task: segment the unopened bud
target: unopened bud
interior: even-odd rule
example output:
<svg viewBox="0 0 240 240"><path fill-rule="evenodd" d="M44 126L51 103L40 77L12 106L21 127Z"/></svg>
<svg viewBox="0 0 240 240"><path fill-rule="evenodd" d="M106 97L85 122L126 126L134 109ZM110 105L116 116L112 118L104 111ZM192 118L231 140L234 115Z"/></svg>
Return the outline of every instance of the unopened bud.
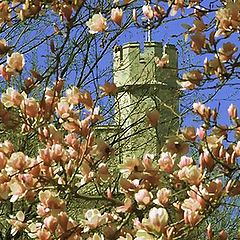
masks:
<svg viewBox="0 0 240 240"><path fill-rule="evenodd" d="M213 239L213 235L214 235L211 227L211 223L210 223L207 228L207 236L208 240L212 240Z"/></svg>
<svg viewBox="0 0 240 240"><path fill-rule="evenodd" d="M231 104L228 109L228 114L231 119L236 119L237 117L237 109L235 105Z"/></svg>
<svg viewBox="0 0 240 240"><path fill-rule="evenodd" d="M223 229L219 234L219 239L222 240L227 240L228 239L228 235L227 234Z"/></svg>

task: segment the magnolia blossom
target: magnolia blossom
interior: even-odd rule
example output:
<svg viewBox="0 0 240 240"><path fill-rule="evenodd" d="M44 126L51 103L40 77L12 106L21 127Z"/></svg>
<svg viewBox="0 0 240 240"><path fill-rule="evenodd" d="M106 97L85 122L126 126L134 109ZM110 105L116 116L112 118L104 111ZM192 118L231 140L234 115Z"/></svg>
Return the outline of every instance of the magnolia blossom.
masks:
<svg viewBox="0 0 240 240"><path fill-rule="evenodd" d="M168 138L166 142L165 147L171 154L183 155L187 153L189 151L189 147L187 143L182 138L182 136L172 136Z"/></svg>
<svg viewBox="0 0 240 240"><path fill-rule="evenodd" d="M25 60L23 54L21 54L17 52L13 53L12 53L10 57L7 58L7 71L12 72L21 72L25 64Z"/></svg>
<svg viewBox="0 0 240 240"><path fill-rule="evenodd" d="M13 169L17 170L22 171L29 165L30 161L29 159L24 153L20 152L13 152L8 162L8 165L12 167Z"/></svg>
<svg viewBox="0 0 240 240"><path fill-rule="evenodd" d="M142 205L146 205L150 203L152 198L151 193L150 193L145 189L141 189L136 193L135 194L135 200L136 200L138 204Z"/></svg>
<svg viewBox="0 0 240 240"><path fill-rule="evenodd" d="M172 7L171 12L170 11L171 16L175 16L176 15L178 10L181 9L181 11L184 11L184 0L177 0L173 1L174 3Z"/></svg>
<svg viewBox="0 0 240 240"><path fill-rule="evenodd" d="M181 169L182 168L186 166L191 166L193 163L193 159L191 157L183 156L182 156L178 165Z"/></svg>
<svg viewBox="0 0 240 240"><path fill-rule="evenodd" d="M186 139L190 141L194 141L196 138L196 132L194 127L187 127L183 129L182 132L183 135Z"/></svg>
<svg viewBox="0 0 240 240"><path fill-rule="evenodd" d="M70 113L71 107L67 100L67 98L61 98L60 102L58 102L56 110L60 117L64 119L69 117Z"/></svg>
<svg viewBox="0 0 240 240"><path fill-rule="evenodd" d="M217 24L217 29L216 36L218 36L222 34L226 36L233 31L239 29L240 25L240 17L238 13L239 13L240 9L239 3L238 1L232 2L234 1L228 1L227 4L225 4L223 8L219 8L219 9L216 14Z"/></svg>
<svg viewBox="0 0 240 240"><path fill-rule="evenodd" d="M228 234L223 230L221 230L218 235L220 240L227 240L228 238Z"/></svg>
<svg viewBox="0 0 240 240"><path fill-rule="evenodd" d="M111 10L111 18L114 22L120 26L121 26L122 22L123 13L122 9L116 8L115 8Z"/></svg>
<svg viewBox="0 0 240 240"><path fill-rule="evenodd" d="M1 1L0 6L0 26L2 26L2 24L6 22L10 22L11 20L11 15L9 9L10 8L8 2L6 1Z"/></svg>
<svg viewBox="0 0 240 240"><path fill-rule="evenodd" d="M199 32L195 33L195 34L191 36L191 47L194 52L198 54L200 54L201 53L203 48L204 48L206 44L206 40L205 35L204 35L200 32Z"/></svg>
<svg viewBox="0 0 240 240"><path fill-rule="evenodd" d="M1 100L1 101L4 105L4 106L8 108L12 107L16 107L20 106L21 103L24 98L22 94L21 94L17 91L12 88L8 88L6 91L6 93L2 93Z"/></svg>
<svg viewBox="0 0 240 240"><path fill-rule="evenodd" d="M231 119L236 119L237 117L237 107L235 105L231 104L228 109L228 114Z"/></svg>
<svg viewBox="0 0 240 240"><path fill-rule="evenodd" d="M55 232L56 228L57 228L58 222L57 218L52 216L51 214L49 217L48 215L48 217L44 219L44 225L49 231L54 232Z"/></svg>
<svg viewBox="0 0 240 240"><path fill-rule="evenodd" d="M199 168L195 165L193 166L185 166L178 172L178 176L180 180L183 180L187 182L192 185L199 185L202 180L203 177Z"/></svg>
<svg viewBox="0 0 240 240"><path fill-rule="evenodd" d="M92 18L87 21L86 24L89 28L89 33L94 34L96 33L105 31L107 27L107 22L105 18L103 17L101 13L97 14L94 14Z"/></svg>
<svg viewBox="0 0 240 240"><path fill-rule="evenodd" d="M219 49L219 58L221 62L225 62L233 59L233 54L239 49L235 46L236 45L230 42L226 42L228 43L224 43L222 48Z"/></svg>
<svg viewBox="0 0 240 240"><path fill-rule="evenodd" d="M13 226L12 227L11 232L12 236L17 235L15 234L19 231L23 231L22 230L27 227L27 223L24 223L25 217L24 213L22 211L18 211L16 214L16 218L15 219L13 218L9 219L8 222L8 223Z"/></svg>
<svg viewBox="0 0 240 240"><path fill-rule="evenodd" d="M163 152L160 157L159 161L158 161L160 168L164 171L168 173L172 173L174 165L174 158L167 152Z"/></svg>
<svg viewBox="0 0 240 240"><path fill-rule="evenodd" d="M157 196L157 200L156 198L153 202L156 204L160 205L164 205L168 203L169 202L169 198L171 194L171 190L167 189L168 188L163 188L159 190L158 189Z"/></svg>
<svg viewBox="0 0 240 240"><path fill-rule="evenodd" d="M116 95L118 89L115 83L106 82L103 86L100 86L100 90L104 91L102 92L104 93L100 96L105 96L109 95L109 96L113 95L112 96Z"/></svg>
<svg viewBox="0 0 240 240"><path fill-rule="evenodd" d="M168 219L168 214L165 208L157 208L153 207L155 208L150 209L149 214L149 219L150 227L151 227L155 230L159 232L163 230L163 228L167 225Z"/></svg>
<svg viewBox="0 0 240 240"><path fill-rule="evenodd" d="M160 119L160 114L158 110L155 109L146 113L148 123L153 127L157 127L158 124Z"/></svg>
<svg viewBox="0 0 240 240"><path fill-rule="evenodd" d="M98 211L100 210L94 209L89 209L85 214L85 218L87 219L87 223L89 227L93 229L107 222L108 220L106 215L100 215L102 214Z"/></svg>
<svg viewBox="0 0 240 240"><path fill-rule="evenodd" d="M219 60L220 59L215 57L214 59L210 60L207 59L207 57L204 61L204 68L206 73L210 75L216 74L214 75L218 76L221 80L223 75L226 71L224 64Z"/></svg>
<svg viewBox="0 0 240 240"><path fill-rule="evenodd" d="M151 19L154 17L154 12L151 6L149 5L144 5L142 8L143 13L146 18Z"/></svg>
<svg viewBox="0 0 240 240"><path fill-rule="evenodd" d="M185 211L184 212L184 219L185 223L191 225L189 226L194 226L200 221L201 217L198 211L195 211L187 210Z"/></svg>
<svg viewBox="0 0 240 240"><path fill-rule="evenodd" d="M160 68L162 68L166 67L169 63L170 62L169 55L164 53L162 57L161 58L155 57L155 61L156 65Z"/></svg>
<svg viewBox="0 0 240 240"><path fill-rule="evenodd" d="M73 86L71 89L67 89L66 91L66 95L67 101L71 104L76 105L80 103L80 99L81 97L79 89L77 87Z"/></svg>
<svg viewBox="0 0 240 240"><path fill-rule="evenodd" d="M7 44L7 43L5 39L1 39L0 42L0 56L6 54L10 49L10 48Z"/></svg>
<svg viewBox="0 0 240 240"><path fill-rule="evenodd" d="M191 70L193 71L190 71L186 73L183 74L183 80L185 81L189 81L194 84L199 85L201 82L203 78L203 74L200 71L196 70Z"/></svg>
<svg viewBox="0 0 240 240"><path fill-rule="evenodd" d="M3 198L3 200L7 200L10 192L10 188L7 182L5 183L0 184L0 197L1 201Z"/></svg>
<svg viewBox="0 0 240 240"><path fill-rule="evenodd" d="M39 104L34 98L27 98L23 100L20 106L20 107L23 113L30 117L34 118L35 116L36 118L40 109Z"/></svg>

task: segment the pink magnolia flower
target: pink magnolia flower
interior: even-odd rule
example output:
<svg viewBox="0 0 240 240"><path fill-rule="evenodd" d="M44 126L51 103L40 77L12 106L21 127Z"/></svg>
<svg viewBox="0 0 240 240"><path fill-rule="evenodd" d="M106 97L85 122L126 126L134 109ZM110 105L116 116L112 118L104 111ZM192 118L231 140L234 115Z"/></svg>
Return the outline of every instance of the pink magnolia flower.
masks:
<svg viewBox="0 0 240 240"><path fill-rule="evenodd" d="M7 71L10 72L21 72L25 64L25 60L23 55L17 52L13 53L12 53L10 57L7 58Z"/></svg>
<svg viewBox="0 0 240 240"><path fill-rule="evenodd" d="M154 17L154 12L151 6L149 5L145 5L142 7L142 11L144 15L146 18L151 19Z"/></svg>
<svg viewBox="0 0 240 240"><path fill-rule="evenodd" d="M101 13L97 14L94 14L92 18L87 21L86 24L89 28L89 33L94 34L96 33L105 31L107 27L107 23L105 18L103 17Z"/></svg>
<svg viewBox="0 0 240 240"><path fill-rule="evenodd" d="M194 84L199 85L201 82L203 78L203 74L199 71L197 70L193 70L191 71L190 71L186 73L183 74L183 80L189 81Z"/></svg>
<svg viewBox="0 0 240 240"><path fill-rule="evenodd" d="M191 47L193 51L197 54L200 54L201 53L203 48L205 47L206 43L206 39L205 35L200 32L196 32L195 34L191 36Z"/></svg>
<svg viewBox="0 0 240 240"><path fill-rule="evenodd" d="M11 76L14 75L12 73L8 72L6 66L5 66L1 64L0 67L0 76L2 76L6 81L10 81L11 80Z"/></svg>
<svg viewBox="0 0 240 240"><path fill-rule="evenodd" d="M110 96L112 95L112 96L116 95L116 94L118 90L118 89L115 83L106 82L103 86L100 86L100 90L104 91L102 92L104 93L100 95L103 96L108 96L106 95Z"/></svg>
<svg viewBox="0 0 240 240"><path fill-rule="evenodd" d="M6 155L2 152L0 152L0 170L4 169L7 163L8 159Z"/></svg>
<svg viewBox="0 0 240 240"><path fill-rule="evenodd" d="M207 236L208 240L212 240L214 235L211 225L211 223L209 223L207 229Z"/></svg>
<svg viewBox="0 0 240 240"><path fill-rule="evenodd" d="M160 168L164 171L168 173L172 173L174 165L174 158L170 155L171 154L167 152L163 152L160 157L159 161L158 161Z"/></svg>
<svg viewBox="0 0 240 240"><path fill-rule="evenodd" d="M168 221L168 214L165 208L157 208L153 207L155 208L150 209L149 214L149 219L150 227L151 227L155 230L159 232L163 230L163 228L167 225Z"/></svg>
<svg viewBox="0 0 240 240"><path fill-rule="evenodd" d="M170 13L171 16L175 16L177 13L180 8L183 13L184 9L184 0L175 0Z"/></svg>
<svg viewBox="0 0 240 240"><path fill-rule="evenodd" d="M156 198L153 202L156 204L161 205L165 205L169 202L169 198L171 194L171 190L170 190L166 188L161 188L163 189L158 190L157 195L157 200Z"/></svg>
<svg viewBox="0 0 240 240"><path fill-rule="evenodd" d="M220 240L227 240L228 239L228 235L223 229L221 232L220 231L218 235Z"/></svg>
<svg viewBox="0 0 240 240"><path fill-rule="evenodd" d="M0 186L0 199L5 200L7 200L10 192L10 190L9 186L7 182L3 183L1 183Z"/></svg>
<svg viewBox="0 0 240 240"><path fill-rule="evenodd" d="M179 179L187 182L192 185L199 185L203 178L202 174L199 168L195 165L193 166L186 166L182 168L182 169L178 171L178 175Z"/></svg>
<svg viewBox="0 0 240 240"><path fill-rule="evenodd" d="M191 158L192 157L182 156L178 165L181 169L186 166L191 166L193 163L193 159Z"/></svg>
<svg viewBox="0 0 240 240"><path fill-rule="evenodd" d="M33 117L31 118L37 117L38 114L40 110L39 103L33 98L27 98L23 100L20 106L20 107L23 113L27 115L29 117Z"/></svg>
<svg viewBox="0 0 240 240"><path fill-rule="evenodd" d="M111 11L111 18L113 21L114 22L120 26L121 26L122 22L123 13L122 9L117 8L113 8Z"/></svg>
<svg viewBox="0 0 240 240"><path fill-rule="evenodd" d="M189 226L194 226L201 220L201 216L198 211L185 210L184 213L184 219L185 223L191 225Z"/></svg>
<svg viewBox="0 0 240 240"><path fill-rule="evenodd" d="M51 234L48 230L44 229L39 229L41 230L38 230L36 234L39 240L51 240L52 238L51 239Z"/></svg>
<svg viewBox="0 0 240 240"><path fill-rule="evenodd" d="M29 166L29 162L30 163L28 158L24 153L20 152L13 152L8 162L8 165L12 167L13 169L18 170L22 172L25 168Z"/></svg>
<svg viewBox="0 0 240 240"><path fill-rule="evenodd" d="M66 98L61 98L60 102L58 102L56 109L56 110L60 117L64 119L69 117L70 115L71 106L69 104Z"/></svg>
<svg viewBox="0 0 240 240"><path fill-rule="evenodd" d="M184 155L188 153L189 149L189 146L185 141L181 135L177 136L170 136L167 140L165 146L166 150L172 154L180 155Z"/></svg>
<svg viewBox="0 0 240 240"><path fill-rule="evenodd" d="M64 201L57 197L56 194L53 193L48 190L44 190L46 191L40 191L39 194L39 199L42 205L46 208L57 210L59 210L59 212L65 208L65 206Z"/></svg>
<svg viewBox="0 0 240 240"><path fill-rule="evenodd" d="M70 104L76 105L80 103L80 92L78 88L74 86L75 87L70 88L72 89L67 89L66 92L66 96L67 100L69 103Z"/></svg>
<svg viewBox="0 0 240 240"><path fill-rule="evenodd" d="M85 213L85 217L87 220L87 224L90 228L94 229L101 225L105 223L107 223L108 219L106 215L104 213L103 215L98 211L100 210L94 209L90 209Z"/></svg>
<svg viewBox="0 0 240 240"><path fill-rule="evenodd" d="M228 113L230 118L232 119L236 119L237 117L237 107L235 105L231 104L228 109Z"/></svg>
<svg viewBox="0 0 240 240"><path fill-rule="evenodd" d="M201 152L200 159L200 167L202 171L205 167L210 171L212 171L215 165L214 159L213 158L209 151L206 148L202 154Z"/></svg>
<svg viewBox="0 0 240 240"><path fill-rule="evenodd" d="M57 218L52 216L51 214L49 217L48 215L48 217L44 219L44 225L50 232L54 233L56 229L58 224L58 220Z"/></svg>
<svg viewBox="0 0 240 240"><path fill-rule="evenodd" d="M196 132L194 127L187 127L183 129L182 132L182 133L184 137L185 138L190 141L194 141L196 138Z"/></svg>
<svg viewBox="0 0 240 240"><path fill-rule="evenodd" d="M25 216L23 212L22 211L18 211L16 214L16 218L12 218L8 220L8 223L13 226L12 227L11 232L12 236L17 235L15 234L19 231L21 231L27 227L27 223L25 221L24 223L25 217Z"/></svg>
<svg viewBox="0 0 240 240"><path fill-rule="evenodd" d="M199 128L197 128L197 130L196 135L199 136L200 139L203 140L206 132L206 130L201 127Z"/></svg>
<svg viewBox="0 0 240 240"><path fill-rule="evenodd" d="M154 5L153 7L154 11L154 16L158 18L160 18L164 16L165 12L164 8L158 5Z"/></svg>
<svg viewBox="0 0 240 240"><path fill-rule="evenodd" d="M219 49L219 58L221 62L225 62L230 60L233 59L233 54L239 49L235 46L236 45L230 42L226 42L228 43L224 43L222 48Z"/></svg>
<svg viewBox="0 0 240 240"><path fill-rule="evenodd" d="M197 199L191 198L187 198L189 199L185 199L181 206L181 208L185 211L189 210L194 212L202 210L202 206Z"/></svg>
<svg viewBox="0 0 240 240"><path fill-rule="evenodd" d="M210 108L206 107L205 105L200 102L196 103L193 103L193 110L203 118L209 118L210 114Z"/></svg>
<svg viewBox="0 0 240 240"><path fill-rule="evenodd" d="M58 215L58 222L62 229L65 231L67 230L68 223L69 221L69 217L68 217L66 212L60 212Z"/></svg>
<svg viewBox="0 0 240 240"><path fill-rule="evenodd" d="M16 178L12 178L9 184L9 189L10 187L12 198L11 196L10 202L15 202L18 198L23 197L26 192L26 188L25 187L20 180Z"/></svg>
<svg viewBox="0 0 240 240"><path fill-rule="evenodd" d="M23 95L22 95L17 91L12 88L8 88L6 91L6 93L2 93L1 100L1 101L5 107L9 108L12 107L16 107L20 106L21 103L24 98Z"/></svg>
<svg viewBox="0 0 240 240"><path fill-rule="evenodd" d="M0 56L2 56L8 52L8 51L12 48L8 46L6 40L4 39L0 39Z"/></svg>
<svg viewBox="0 0 240 240"><path fill-rule="evenodd" d="M141 189L136 193L135 194L135 199L139 205L147 205L151 202L152 198L152 197L151 193L147 192L149 191L145 189Z"/></svg>
<svg viewBox="0 0 240 240"><path fill-rule="evenodd" d="M169 55L167 54L163 54L163 56L161 58L155 57L155 62L157 67L162 68L166 67L169 63L170 62Z"/></svg>

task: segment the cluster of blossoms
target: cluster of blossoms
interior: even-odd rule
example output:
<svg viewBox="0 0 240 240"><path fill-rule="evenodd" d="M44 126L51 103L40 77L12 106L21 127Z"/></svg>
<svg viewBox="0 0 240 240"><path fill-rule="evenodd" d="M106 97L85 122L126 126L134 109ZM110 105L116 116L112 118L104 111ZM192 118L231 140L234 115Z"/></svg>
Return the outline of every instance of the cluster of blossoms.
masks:
<svg viewBox="0 0 240 240"><path fill-rule="evenodd" d="M158 159L152 155L147 154L141 159L124 159L123 163L119 165L119 171L115 172L108 165L108 158L113 160L114 150L107 142L95 137L92 126L102 119L99 109L95 107L94 100L88 91L80 91L75 87L66 90L66 94L62 97L63 80L59 79L52 88L46 89L43 100L39 101L28 94L9 88L2 94L1 99L0 119L6 128L19 128L23 134L36 133L41 144L37 154L30 156L22 149L15 150L16 146L8 140L0 144L0 195L1 201L9 200L14 204L20 202L25 202L29 204L36 204L36 218L29 219L27 209L19 211L8 219L11 229L12 236L24 232L34 239L46 240L55 238L76 239L98 239L115 237L120 240L127 239L157 239L161 237L169 240L185 236L189 230L199 226L209 212L213 211L226 196L233 197L239 194L240 181L232 178L238 170L238 158L240 154L240 145L238 141L235 145L227 146L224 142L227 138L227 133L234 130L239 137L239 120L236 107L232 104L227 111L234 126L222 126L217 123L217 112L200 103L195 103L193 107L194 111L205 123L198 129L187 127L178 135L169 137L166 142ZM78 199L95 199L106 201L103 210L88 208L78 220L69 215L67 205L67 199L63 194L71 194ZM156 127L161 117L157 109L146 113L148 122L152 127ZM103 92L102 97L116 94L118 88L112 83L107 82L99 89ZM93 197L82 194L81 190L94 184L98 187L96 193ZM199 146L199 159L188 156L191 146ZM217 168L221 170L224 178L210 178ZM198 71L194 71L185 76L190 80L201 75ZM227 239L227 234L223 230L219 233L220 239ZM84 117L80 117L79 106L83 107L86 112ZM8 65L17 68L18 64L14 65L14 61L8 61ZM121 176L119 182L113 181ZM109 212L108 208L110 203L112 207Z"/></svg>
<svg viewBox="0 0 240 240"><path fill-rule="evenodd" d="M10 2L6 1L2 1L0 7L1 11L0 18L0 25L3 25L5 23L12 24L12 20L15 14L22 21L23 21L29 18L33 18L39 15L44 14L45 10L49 8L54 12L60 16L62 20L71 21L72 16L74 12L81 8L84 2L83 0L76 0L71 2L67 1L60 1L56 0L49 2L42 1L38 0L31 1L25 0L27 1L21 1L15 0Z"/></svg>
<svg viewBox="0 0 240 240"><path fill-rule="evenodd" d="M239 16L239 2L222 1L224 5L216 11L216 22L207 22L205 15L206 8L197 6L193 14L194 19L192 25L184 24L184 28L188 29L185 34L186 42L190 34L190 44L191 48L196 54L201 55L206 54L206 57L204 61L204 67L202 72L198 70L193 70L184 74L179 84L184 89L192 90L201 85L209 78L214 75L222 81L227 80L232 73L232 67L229 68L229 63L232 64L236 59L238 48L233 42L225 41L230 35L239 30L240 23ZM210 60L209 53L214 55ZM211 32L208 30L214 28Z"/></svg>

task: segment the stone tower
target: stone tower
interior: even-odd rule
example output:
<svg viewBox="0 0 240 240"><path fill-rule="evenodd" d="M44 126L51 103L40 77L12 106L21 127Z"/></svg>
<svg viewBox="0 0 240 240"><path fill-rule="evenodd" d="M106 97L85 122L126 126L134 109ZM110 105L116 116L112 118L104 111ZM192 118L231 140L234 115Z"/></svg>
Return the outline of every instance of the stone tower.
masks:
<svg viewBox="0 0 240 240"><path fill-rule="evenodd" d="M178 122L177 114L178 108L177 86L176 82L177 74L177 65L178 59L176 47L172 45L163 46L158 42L145 42L143 53L140 49L140 44L136 42L132 42L121 46L114 47L114 57L113 61L114 81L119 90L118 94L115 99L115 123L118 127L119 137L121 144L121 151L125 156L134 157L132 156L140 157L145 153L158 153L165 140L164 137L172 133L170 132L175 130ZM158 126L154 128L147 126L146 112L155 109L159 110L161 116ZM169 55L170 62L166 68L160 68L156 66L155 59L157 57L161 58L164 53Z"/></svg>

